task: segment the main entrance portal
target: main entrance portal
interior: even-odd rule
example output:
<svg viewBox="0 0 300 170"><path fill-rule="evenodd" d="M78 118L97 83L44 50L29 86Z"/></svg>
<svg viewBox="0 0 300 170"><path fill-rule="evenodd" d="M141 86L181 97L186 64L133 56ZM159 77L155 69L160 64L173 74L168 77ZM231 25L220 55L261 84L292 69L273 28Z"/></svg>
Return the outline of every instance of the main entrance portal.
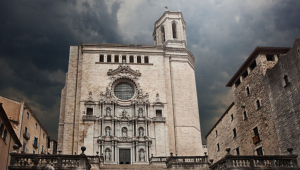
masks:
<svg viewBox="0 0 300 170"><path fill-rule="evenodd" d="M130 164L131 162L131 158L130 149L119 149L119 164Z"/></svg>

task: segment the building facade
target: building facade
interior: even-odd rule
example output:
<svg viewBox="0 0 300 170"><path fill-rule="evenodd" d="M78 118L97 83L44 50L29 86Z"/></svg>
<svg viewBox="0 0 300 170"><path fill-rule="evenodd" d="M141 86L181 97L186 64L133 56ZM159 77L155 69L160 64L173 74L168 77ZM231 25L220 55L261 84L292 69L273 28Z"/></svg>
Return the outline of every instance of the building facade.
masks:
<svg viewBox="0 0 300 170"><path fill-rule="evenodd" d="M183 156L204 155L202 148L201 135L195 79L194 64L195 59L191 52L187 49L186 42L185 22L181 12L173 12L167 11L155 22L153 36L155 45L109 44L95 44L83 43L79 46L70 46L69 66L65 86L62 91L58 141L58 149L64 154L78 154L82 145L86 146L86 155L94 155L98 152L104 155L106 163L117 164L140 164L148 162L149 156L167 156L172 152Z"/></svg>
<svg viewBox="0 0 300 170"><path fill-rule="evenodd" d="M5 111L14 130L22 145L23 146L19 149L19 153L24 153L43 154L47 154L47 145L48 133L35 115L27 103L9 98L1 96L0 97L0 101Z"/></svg>
<svg viewBox="0 0 300 170"><path fill-rule="evenodd" d="M226 147L230 147L234 154L249 155L270 155L287 154L286 147L292 147L296 150L296 154L300 154L298 144L300 140L299 135L300 120L299 115L299 90L300 85L299 76L299 39L296 39L293 48L281 47L257 47L231 79L226 86L232 88L234 96L234 104L228 108L231 111L226 111L210 132L206 136L208 144L209 157L216 161L225 156L225 151ZM218 130L220 137L215 134Z"/></svg>
<svg viewBox="0 0 300 170"><path fill-rule="evenodd" d="M13 145L16 144L21 147L21 143L16 134L2 106L2 103L0 103L0 170L7 170L9 164L11 159L10 154L13 150Z"/></svg>

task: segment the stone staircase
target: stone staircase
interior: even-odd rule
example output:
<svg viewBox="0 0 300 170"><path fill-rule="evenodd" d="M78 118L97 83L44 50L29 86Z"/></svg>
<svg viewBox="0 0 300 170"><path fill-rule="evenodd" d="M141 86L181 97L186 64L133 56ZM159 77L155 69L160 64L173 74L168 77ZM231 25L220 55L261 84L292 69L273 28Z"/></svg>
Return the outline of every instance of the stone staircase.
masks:
<svg viewBox="0 0 300 170"><path fill-rule="evenodd" d="M126 169L130 170L128 169L141 170L167 170L167 167L165 166L148 165L128 165L122 164L124 165L117 164L119 165L102 165L101 164L100 169Z"/></svg>

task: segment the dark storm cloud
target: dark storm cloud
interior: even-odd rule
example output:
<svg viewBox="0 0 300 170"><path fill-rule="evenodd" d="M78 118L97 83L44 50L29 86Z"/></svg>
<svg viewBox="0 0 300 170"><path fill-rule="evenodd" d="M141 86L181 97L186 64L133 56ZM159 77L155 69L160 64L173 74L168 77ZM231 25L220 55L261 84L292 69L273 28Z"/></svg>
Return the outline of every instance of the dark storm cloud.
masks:
<svg viewBox="0 0 300 170"><path fill-rule="evenodd" d="M195 70L197 85L197 92L203 142L205 136L217 120L224 112L233 100L231 88L225 87L226 84L253 50L257 46L291 46L295 38L300 37L299 10L300 2L281 0L276 1L268 0L249 0L242 1L236 0L220 1L213 0L205 1L191 0L187 1L181 0L151 0L145 1L137 0L123 1L119 0L57 1L35 1L0 1L0 19L1 23L0 30L0 94L28 102L40 118L42 122L55 139L57 135L57 127L59 111L60 93L64 85L65 75L67 71L69 49L69 45L78 45L82 42L141 44L153 44L152 32L154 22L163 14L165 5L172 11L181 10L186 23L188 47L196 58L196 65Z"/></svg>
<svg viewBox="0 0 300 170"><path fill-rule="evenodd" d="M121 43L121 39L116 30L118 29L116 14L119 8L119 3L114 3L109 14L107 6L104 1L96 1L91 4L84 1L41 1L37 0L25 1L19 1L1 1L0 19L1 23L0 32L0 78L0 95L2 95L21 100L23 100L29 104L54 139L57 138L57 128L59 112L60 94L63 87L68 64L69 45L80 45L81 42L102 42Z"/></svg>

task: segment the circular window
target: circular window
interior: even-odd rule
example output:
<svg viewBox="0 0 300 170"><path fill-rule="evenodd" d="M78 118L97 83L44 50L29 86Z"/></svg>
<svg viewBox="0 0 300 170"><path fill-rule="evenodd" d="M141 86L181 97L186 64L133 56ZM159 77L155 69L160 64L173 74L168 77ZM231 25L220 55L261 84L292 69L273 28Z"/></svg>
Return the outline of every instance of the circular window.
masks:
<svg viewBox="0 0 300 170"><path fill-rule="evenodd" d="M128 100L132 98L134 94L134 90L133 86L127 83L122 82L122 83L117 84L114 88L114 95L118 98L122 100Z"/></svg>

